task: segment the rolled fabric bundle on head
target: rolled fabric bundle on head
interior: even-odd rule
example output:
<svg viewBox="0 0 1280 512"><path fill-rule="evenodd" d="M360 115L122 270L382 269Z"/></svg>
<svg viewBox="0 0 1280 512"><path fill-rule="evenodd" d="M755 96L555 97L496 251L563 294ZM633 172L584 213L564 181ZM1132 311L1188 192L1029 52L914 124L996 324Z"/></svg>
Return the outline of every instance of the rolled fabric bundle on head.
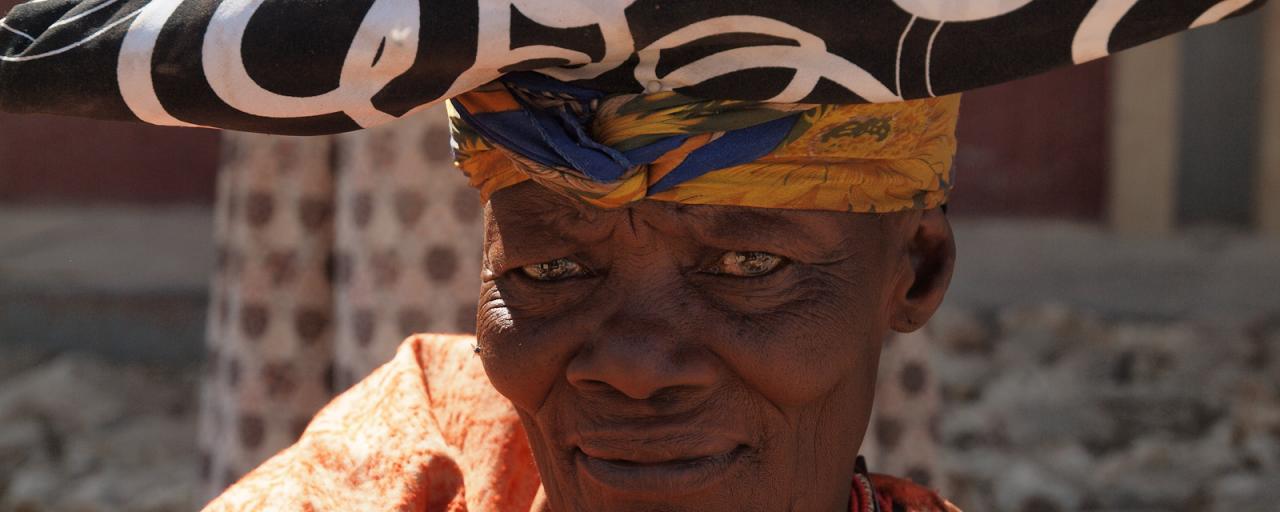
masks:
<svg viewBox="0 0 1280 512"><path fill-rule="evenodd" d="M944 204L951 189L960 95L884 104L787 104L732 100L701 100L666 91L653 94L607 94L531 74L516 74L454 98L449 104L455 161L486 200L494 191L528 180L602 208L614 208L645 199L684 203L874 213L933 208Z"/></svg>
<svg viewBox="0 0 1280 512"><path fill-rule="evenodd" d="M402 0L302 2L259 1L197 2L142 0L32 0L0 16L0 111L49 113L180 126L201 126L290 135L331 134L382 125L521 70L613 94L668 91L708 100L764 100L782 103L893 103L967 91L1097 59L1146 42L1256 10L1265 0L813 0L801 2L745 2L668 0L507 2L500 0Z"/></svg>
<svg viewBox="0 0 1280 512"><path fill-rule="evenodd" d="M670 91L707 100L764 100L782 103L891 103L963 92L1097 59L1152 40L1256 10L1266 0L808 0L800 2L756 2L661 0L506 1L502 0L381 0L297 2L266 0L210 2L143 0L32 0L0 14L0 111L35 112L294 135L339 133L384 124L520 70L615 94Z"/></svg>

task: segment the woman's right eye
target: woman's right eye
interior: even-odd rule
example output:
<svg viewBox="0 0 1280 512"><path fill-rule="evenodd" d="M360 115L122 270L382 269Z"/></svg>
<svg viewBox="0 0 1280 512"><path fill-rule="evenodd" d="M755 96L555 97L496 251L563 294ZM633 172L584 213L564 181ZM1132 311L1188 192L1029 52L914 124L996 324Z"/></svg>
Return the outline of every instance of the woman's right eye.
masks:
<svg viewBox="0 0 1280 512"><path fill-rule="evenodd" d="M723 254L718 262L705 272L710 274L744 278L765 276L775 271L787 262L785 258L771 253L756 251L730 251Z"/></svg>
<svg viewBox="0 0 1280 512"><path fill-rule="evenodd" d="M520 267L521 271L529 278L540 281L557 281L589 275L588 271L580 264L568 258L561 258L553 260Z"/></svg>

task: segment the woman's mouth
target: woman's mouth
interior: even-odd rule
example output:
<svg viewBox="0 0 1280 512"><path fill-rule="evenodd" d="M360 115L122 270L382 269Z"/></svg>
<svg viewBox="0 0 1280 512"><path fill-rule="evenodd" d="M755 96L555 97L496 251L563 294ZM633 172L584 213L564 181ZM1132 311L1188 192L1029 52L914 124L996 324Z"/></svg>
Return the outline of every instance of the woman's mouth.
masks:
<svg viewBox="0 0 1280 512"><path fill-rule="evenodd" d="M730 474L733 467L749 449L746 445L733 445L727 448L708 450L671 450L656 450L637 442L637 449L630 453L622 453L614 447L606 450L594 450L590 447L577 447L574 454L579 473L617 493L636 496L675 496L695 493L716 483Z"/></svg>

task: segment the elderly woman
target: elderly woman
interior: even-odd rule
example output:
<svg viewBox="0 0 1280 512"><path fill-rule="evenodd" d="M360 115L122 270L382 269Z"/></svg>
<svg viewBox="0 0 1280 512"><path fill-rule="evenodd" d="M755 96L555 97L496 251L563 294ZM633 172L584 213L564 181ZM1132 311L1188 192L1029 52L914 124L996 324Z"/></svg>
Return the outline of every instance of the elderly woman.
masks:
<svg viewBox="0 0 1280 512"><path fill-rule="evenodd" d="M322 509L373 509L379 504L436 503L426 509L529 510L540 480L551 510L843 510L868 510L876 499L921 510L945 510L945 501L901 481L871 478L855 462L871 408L880 343L891 329L909 331L923 325L942 299L955 257L950 228L939 206L945 197L959 100L955 96L900 104L797 108L750 102L700 101L668 93L599 97L587 90L514 77L453 101L459 162L487 200L484 270L476 338L416 338L403 345L399 357L323 411L296 446L265 465L211 505L210 510L302 507L308 501ZM589 126L549 113L574 111L595 102ZM564 142L580 129L601 145ZM607 187L588 177L621 172ZM595 162L577 169L562 165L565 161Z"/></svg>
<svg viewBox="0 0 1280 512"><path fill-rule="evenodd" d="M541 481L550 510L849 510L870 510L876 498L921 510L945 510L946 502L897 480L872 479L855 462L870 412L880 344L890 329L911 331L924 323L943 298L954 256L950 229L939 205L945 196L958 103L956 97L883 105L796 108L749 102L699 101L668 93L598 97L590 91L515 77L460 97L453 104L459 162L487 200L484 273L476 338L427 337L410 340L392 362L323 411L297 446L267 464L211 505L211 510L303 507L308 500L320 509L375 509L381 504L425 503L436 510L530 510ZM590 125L551 115L585 107L595 101ZM579 128L601 144L566 143ZM604 187L589 174L622 173ZM577 170L565 161L596 162Z"/></svg>
<svg viewBox="0 0 1280 512"><path fill-rule="evenodd" d="M953 267L954 241L942 207L951 188L958 96L942 96L1077 62L1257 7L1258 1L879 0L788 3L587 0L539 2L381 0L324 4L342 16L305 16L310 6L254 1L45 0L20 6L0 26L0 107L281 133L322 133L372 126L449 97L458 163L485 200L485 256L476 337L421 336L405 341L395 359L321 411L296 445L276 456L209 505L207 510L658 510L941 511L955 508L926 489L868 472L857 456L870 413L880 344L891 329L906 332L923 326L942 300Z"/></svg>

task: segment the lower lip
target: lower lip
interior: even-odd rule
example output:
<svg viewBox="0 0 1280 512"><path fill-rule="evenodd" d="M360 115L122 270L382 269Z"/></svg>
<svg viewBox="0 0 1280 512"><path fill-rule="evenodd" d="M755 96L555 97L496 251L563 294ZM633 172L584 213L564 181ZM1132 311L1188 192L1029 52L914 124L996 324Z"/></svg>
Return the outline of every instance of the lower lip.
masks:
<svg viewBox="0 0 1280 512"><path fill-rule="evenodd" d="M744 445L722 454L683 461L649 464L641 464L611 461L588 456L580 450L576 450L576 460L580 471L585 472L588 477L603 485L623 494L674 496L694 493L713 485L727 476L731 467L738 461L746 450Z"/></svg>

